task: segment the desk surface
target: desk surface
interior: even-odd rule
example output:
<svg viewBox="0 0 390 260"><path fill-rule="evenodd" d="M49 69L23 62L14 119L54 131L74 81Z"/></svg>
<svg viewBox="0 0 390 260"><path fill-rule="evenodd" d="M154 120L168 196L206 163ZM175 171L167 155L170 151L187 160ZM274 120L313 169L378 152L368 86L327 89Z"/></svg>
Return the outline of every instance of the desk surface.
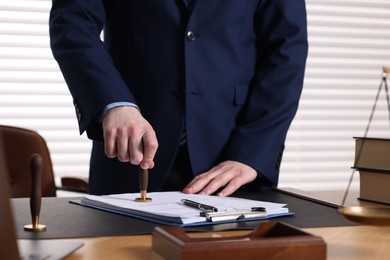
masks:
<svg viewBox="0 0 390 260"><path fill-rule="evenodd" d="M348 226L350 227L313 228L304 230L309 233L320 236L324 239L327 245L327 260L340 259L346 260L351 259L355 260L362 259L382 260L385 256L390 254L390 249L389 245L390 237L390 227ZM137 236L105 237L82 239L85 245L65 260L90 259L148 259L157 260L164 259L151 250L152 241L151 235L141 235ZM215 233L191 233L190 236L204 236L208 237L246 235L251 231L226 231Z"/></svg>
<svg viewBox="0 0 390 260"><path fill-rule="evenodd" d="M381 260L390 254L390 248L389 244L390 238L390 227L358 226L346 226L344 227L335 227L305 228L304 231L322 237L327 245L327 259L331 260L344 259L342 260L354 259L376 259ZM68 260L87 259L146 259L159 260L164 259L151 250L152 244L152 239L151 235L138 235L136 236L127 236L105 237L81 239L86 244L66 259ZM302 192L292 189L286 189L287 191L300 193L300 195L313 197L317 199L321 199L336 204L340 203L344 194L340 191L316 192ZM200 233L189 233L191 237L200 236L209 237L245 235L252 231L231 231ZM356 198L357 193L353 191L347 199L346 206L359 205L360 203ZM69 239L79 241L79 239Z"/></svg>
<svg viewBox="0 0 390 260"><path fill-rule="evenodd" d="M390 254L390 249L389 245L390 237L390 227L356 226L348 226L344 227L335 227L307 228L303 230L314 235L322 237L325 241L327 245L327 260L340 259L346 260L351 259L381 259ZM157 260L164 259L151 250L152 244L152 239L151 235L139 235L137 236L125 236L90 238L81 240L86 244L66 259L68 260L87 259L148 259ZM314 197L317 199L322 199L331 203L337 204L343 196L343 193L338 191L320 192L302 192L292 189L286 189L287 191L300 193L301 195ZM229 231L206 233L189 233L191 237L199 236L210 237L246 235L252 231ZM347 201L346 205L357 205L360 203L356 199L356 192L352 192ZM81 241L76 239L70 239L72 240Z"/></svg>
<svg viewBox="0 0 390 260"><path fill-rule="evenodd" d="M327 259L371 259L384 259L385 256L390 254L390 248L389 244L390 238L390 227L356 226L334 226L329 227L301 228L307 232L322 237L327 245ZM115 236L108 235L103 236L88 238L83 237L66 239L72 241L83 241L85 245L66 258L67 260L90 259L164 259L151 250L152 246L152 235L137 235ZM187 234L191 237L197 237L202 236L207 237L230 236L236 236L250 234L251 230L234 230L236 231L204 232L192 232ZM317 200L323 199L326 201L330 198L338 198L342 197L343 192L334 192L308 193L301 192L300 196L308 196ZM348 206L360 204L355 196L351 196L348 200ZM299 192L296 190L290 189L286 192Z"/></svg>
<svg viewBox="0 0 390 260"><path fill-rule="evenodd" d="M12 202L18 239L53 239L120 236L151 234L157 224L152 222L111 213L99 210L81 206L70 203L71 198L43 198L40 216L40 223L47 225L47 231L36 234L25 231L23 227L27 223L31 222L31 218L29 212L29 199L24 198L20 199L13 199ZM335 207L326 205L306 199L272 190L265 190L254 192L246 192L236 195L245 198L275 202L286 203L289 209L295 215L272 219L275 221L281 221L299 228L313 228L324 227L347 226L352 225L340 216ZM195 227L187 227L186 231L217 232L231 230L253 230L263 221L249 221L247 222L230 223Z"/></svg>

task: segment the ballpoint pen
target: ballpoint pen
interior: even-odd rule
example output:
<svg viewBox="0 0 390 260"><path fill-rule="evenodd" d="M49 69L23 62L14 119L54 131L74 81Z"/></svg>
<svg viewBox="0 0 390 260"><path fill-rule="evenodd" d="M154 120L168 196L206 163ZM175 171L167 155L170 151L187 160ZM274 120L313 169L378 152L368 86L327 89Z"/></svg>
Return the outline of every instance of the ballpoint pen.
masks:
<svg viewBox="0 0 390 260"><path fill-rule="evenodd" d="M204 204L190 200L186 199L182 199L181 202L185 205L194 208L199 209L205 211L217 212L219 210L216 207Z"/></svg>

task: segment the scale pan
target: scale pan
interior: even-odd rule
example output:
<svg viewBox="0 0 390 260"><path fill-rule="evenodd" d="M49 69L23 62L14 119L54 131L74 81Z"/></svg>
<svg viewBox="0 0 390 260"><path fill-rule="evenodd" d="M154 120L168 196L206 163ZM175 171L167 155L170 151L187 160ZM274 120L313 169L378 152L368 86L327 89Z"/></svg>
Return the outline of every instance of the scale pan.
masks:
<svg viewBox="0 0 390 260"><path fill-rule="evenodd" d="M351 207L347 207L339 208L338 211L343 217L352 222L359 224L367 225L386 226L390 226L390 207L370 207L355 206Z"/></svg>

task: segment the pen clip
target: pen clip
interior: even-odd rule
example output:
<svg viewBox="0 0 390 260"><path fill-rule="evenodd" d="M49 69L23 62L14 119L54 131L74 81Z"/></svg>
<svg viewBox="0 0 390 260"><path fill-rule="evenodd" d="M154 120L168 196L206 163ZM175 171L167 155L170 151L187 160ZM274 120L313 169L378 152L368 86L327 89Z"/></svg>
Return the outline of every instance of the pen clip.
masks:
<svg viewBox="0 0 390 260"><path fill-rule="evenodd" d="M216 213L214 211L210 210L203 210L199 213L200 217L207 217L207 214L212 213Z"/></svg>
<svg viewBox="0 0 390 260"><path fill-rule="evenodd" d="M264 207L252 207L251 210L253 212L266 212L266 208Z"/></svg>
<svg viewBox="0 0 390 260"><path fill-rule="evenodd" d="M224 221L235 220L250 219L263 218L267 216L268 215L266 211L251 211L249 212L228 212L230 213L222 212L211 212L205 213L206 220L212 222Z"/></svg>

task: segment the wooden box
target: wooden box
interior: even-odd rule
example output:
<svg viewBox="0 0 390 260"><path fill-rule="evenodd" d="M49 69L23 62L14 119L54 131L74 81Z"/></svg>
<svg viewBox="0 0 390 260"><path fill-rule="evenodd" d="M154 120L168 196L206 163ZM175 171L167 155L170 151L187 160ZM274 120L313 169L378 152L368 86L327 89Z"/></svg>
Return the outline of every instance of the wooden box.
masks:
<svg viewBox="0 0 390 260"><path fill-rule="evenodd" d="M156 227L152 235L152 249L166 259L183 259L187 260L218 259L231 260L264 259L270 260L277 259L288 259L301 260L305 259L316 260L326 260L326 245L322 238L302 231L289 225L279 222L266 222L259 225L250 235L212 238L192 238L187 235L182 227L162 226Z"/></svg>

